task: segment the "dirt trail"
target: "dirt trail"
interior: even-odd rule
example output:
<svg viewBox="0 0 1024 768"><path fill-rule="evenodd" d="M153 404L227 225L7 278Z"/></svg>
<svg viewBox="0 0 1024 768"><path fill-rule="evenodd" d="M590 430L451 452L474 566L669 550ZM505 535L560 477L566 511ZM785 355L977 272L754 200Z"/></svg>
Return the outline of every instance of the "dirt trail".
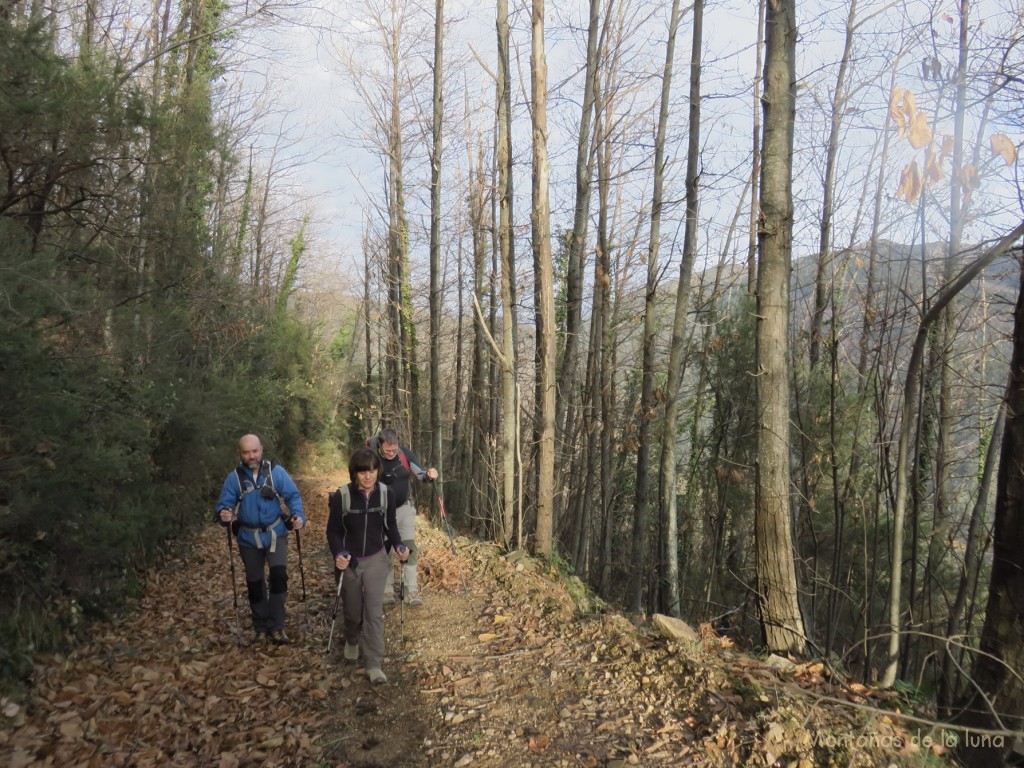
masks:
<svg viewBox="0 0 1024 768"><path fill-rule="evenodd" d="M329 658L325 652L334 594L332 568L325 541L326 499L341 477L298 477L310 523L302 538L306 601L294 542L290 548L288 632L294 643L284 648L251 646L242 574L236 576L244 643L237 642L226 538L221 528L210 525L187 552L151 576L138 609L113 624L97 627L93 639L68 656L41 660L27 701L4 701L0 733L0 765L22 766L328 766L350 768L441 766L475 767L747 765L876 765L876 756L839 753L818 747L815 735L836 729L835 717L820 723L823 708L791 694L809 687L821 694L820 669L784 678L710 636L701 646L685 649L641 632L619 615L582 612L563 580L552 579L529 560L500 557L494 546L458 538L458 560L447 536L418 517L423 607L387 610L387 685L370 687L361 668L343 661L338 628ZM855 714L844 716L841 724L857 727Z"/></svg>

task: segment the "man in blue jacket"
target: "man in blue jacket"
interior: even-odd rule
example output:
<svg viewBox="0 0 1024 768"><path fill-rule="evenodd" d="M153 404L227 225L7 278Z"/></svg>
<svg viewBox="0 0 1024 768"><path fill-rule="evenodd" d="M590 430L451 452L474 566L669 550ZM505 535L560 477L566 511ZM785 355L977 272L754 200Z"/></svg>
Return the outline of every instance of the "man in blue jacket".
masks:
<svg viewBox="0 0 1024 768"><path fill-rule="evenodd" d="M239 440L240 463L226 478L216 508L216 520L225 526L230 525L237 538L239 553L243 562L256 642L269 641L279 645L287 644L289 640L284 632L286 613L285 605L287 592L287 531L301 529L306 523L299 490L284 468L263 459L263 447L258 436L248 433ZM269 569L269 594L264 570Z"/></svg>

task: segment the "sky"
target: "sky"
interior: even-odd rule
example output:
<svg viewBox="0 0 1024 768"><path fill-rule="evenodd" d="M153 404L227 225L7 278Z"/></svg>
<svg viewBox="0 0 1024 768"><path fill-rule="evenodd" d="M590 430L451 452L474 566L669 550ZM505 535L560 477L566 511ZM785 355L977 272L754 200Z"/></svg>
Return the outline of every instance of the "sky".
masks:
<svg viewBox="0 0 1024 768"><path fill-rule="evenodd" d="M368 146L370 111L353 83L372 81L354 71L380 72L381 52L372 45L373 29L368 9L385 5L374 0L331 0L324 6L302 5L282 14L282 21L245 42L238 55L246 64L231 74L241 89L263 94L275 111L254 141L259 152L275 152L275 163L288 169L286 186L291 203L310 213L319 257L330 269L360 269L362 235L375 202L381 200L384 171L381 156ZM752 76L756 20L749 3L727 1L709 5L705 17L702 184L717 191L702 203L704 256L714 260L740 193L751 140L752 105L742 89ZM798 238L811 248L821 194L820 140L827 128L824 109L835 75L825 66L841 52L847 2L817 0L798 4L802 137L797 138L798 166L794 187L798 208ZM495 66L494 5L448 0L444 13L451 23L445 38L447 104L445 169L465 167L464 123L471 124L480 141L488 142L493 84L487 71ZM553 227L565 226L570 217L576 124L579 118L580 78L586 22L583 0L548 1L546 13ZM905 55L900 82L911 82L923 105L929 102L925 84L908 79L917 71L920 52L916 43L901 51L905 31L933 15L934 44L941 48L956 29L942 18L956 9L918 0L905 5L859 0L861 25L878 40L871 67ZM635 22L628 65L640 86L632 120L653 122L651 93L662 63L669 2L638 4L649 16ZM526 106L529 84L529 20L523 3L512 0L514 107L518 128L514 140L517 165L518 222L525 225L529 191L529 138ZM871 153L887 105L888 79L860 84L852 98L850 124L862 126L843 135L848 152ZM851 198L873 190L860 178L864 163L850 162L840 178L840 236L855 237L866 213L849 207ZM409 138L407 176L419 188L410 190L412 227L425 226L426 145ZM430 2L406 32L407 39L423 38L404 62L409 72L427 72L432 41L432 6ZM676 47L677 65L673 87L677 111L684 109L691 25L684 15ZM685 115L679 116L669 170L679 179L685 157ZM429 130L430 78L416 85L420 136ZM973 21L994 19L1002 10L998 0L972 4ZM447 185L445 231L453 230L459 202L455 184ZM901 220L893 183L885 201L895 222ZM894 161L914 156L906 146L893 144ZM637 200L650 195L639 173ZM891 234L894 240L911 236L896 225ZM413 119L405 132L415 137L418 127ZM451 256L457 244L448 242L445 251ZM663 230L674 238L675 222ZM413 255L424 246L413 239Z"/></svg>

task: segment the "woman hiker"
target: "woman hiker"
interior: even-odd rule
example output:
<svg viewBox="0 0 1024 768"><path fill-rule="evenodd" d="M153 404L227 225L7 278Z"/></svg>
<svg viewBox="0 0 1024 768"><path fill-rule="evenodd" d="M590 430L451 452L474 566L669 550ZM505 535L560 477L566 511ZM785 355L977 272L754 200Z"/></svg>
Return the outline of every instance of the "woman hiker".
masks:
<svg viewBox="0 0 1024 768"><path fill-rule="evenodd" d="M395 495L378 481L381 462L376 452L363 447L352 454L349 464L350 482L330 495L327 537L336 568L336 579L344 579L341 588L344 622L344 659L355 662L362 653L369 682L376 684L387 682L381 666L385 650L383 595L388 571L391 567L387 549L394 548L403 562L409 557L409 551L400 538L396 518Z"/></svg>

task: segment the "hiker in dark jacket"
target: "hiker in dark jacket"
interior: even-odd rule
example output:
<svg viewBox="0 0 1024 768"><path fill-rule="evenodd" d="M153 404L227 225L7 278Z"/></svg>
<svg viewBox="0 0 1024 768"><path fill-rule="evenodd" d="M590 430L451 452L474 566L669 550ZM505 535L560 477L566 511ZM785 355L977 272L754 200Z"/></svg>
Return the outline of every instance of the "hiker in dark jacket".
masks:
<svg viewBox="0 0 1024 768"><path fill-rule="evenodd" d="M390 566L387 548L393 548L404 562L410 553L401 541L396 520L395 495L378 481L381 464L378 454L367 448L361 448L352 455L349 464L350 482L330 495L327 539L336 567L336 579L343 578L341 586L344 622L344 658L350 661L357 661L361 648L369 681L375 684L387 682L381 666L385 650L383 598L385 580Z"/></svg>
<svg viewBox="0 0 1024 768"><path fill-rule="evenodd" d="M415 538L415 522L416 510L412 503L410 491L410 478L415 477L422 482L435 481L439 475L435 468L422 469L420 458L409 448L400 444L398 434L393 428L386 428L367 442L368 447L377 452L381 462L381 472L380 481L389 486L395 497L397 523L402 542L410 551L409 559L402 566L405 592L404 599L409 606L418 606L422 604L418 589L417 567L419 554ZM385 586L384 603L389 604L395 602L394 583L394 569L390 568Z"/></svg>
<svg viewBox="0 0 1024 768"><path fill-rule="evenodd" d="M243 562L256 642L270 641L280 645L290 642L284 632L286 613L287 577L287 539L289 529L300 530L305 523L301 497L298 489L284 468L263 460L263 447L258 436L248 433L239 440L240 464L226 478L215 510L215 519L223 525L230 525L237 537L239 554ZM269 569L269 595L264 570Z"/></svg>

